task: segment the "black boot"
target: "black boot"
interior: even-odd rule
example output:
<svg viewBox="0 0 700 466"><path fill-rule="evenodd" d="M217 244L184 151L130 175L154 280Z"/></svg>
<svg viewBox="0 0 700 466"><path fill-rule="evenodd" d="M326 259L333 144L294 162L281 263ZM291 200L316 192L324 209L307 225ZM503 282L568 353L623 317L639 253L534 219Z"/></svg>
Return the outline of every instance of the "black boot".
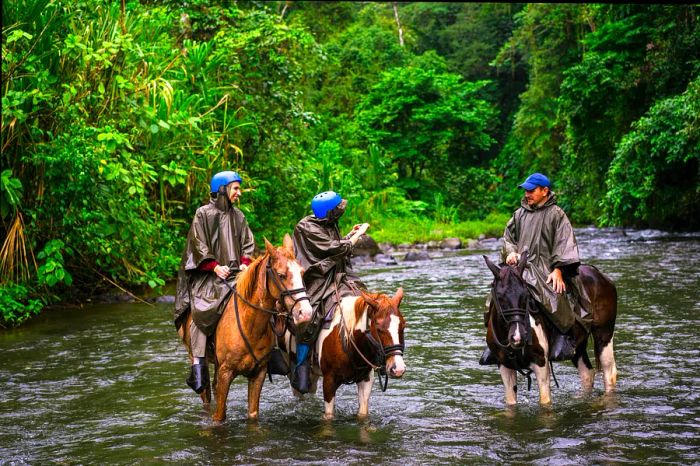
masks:
<svg viewBox="0 0 700 466"><path fill-rule="evenodd" d="M549 353L549 359L552 361L560 361L571 360L575 354L575 343L573 337L567 334L563 334L554 328L551 346Z"/></svg>
<svg viewBox="0 0 700 466"><path fill-rule="evenodd" d="M191 365L191 371L190 375L186 381L187 385L199 394L203 392L209 384L208 364L205 361L200 363Z"/></svg>
<svg viewBox="0 0 700 466"><path fill-rule="evenodd" d="M270 359L268 363L268 371L270 374L285 375L289 374L290 370L288 365L282 354L282 351L278 348L276 348L272 351Z"/></svg>
<svg viewBox="0 0 700 466"><path fill-rule="evenodd" d="M480 366L481 365L493 365L498 364L498 361L496 357L491 351L489 347L487 346L484 351L479 361Z"/></svg>
<svg viewBox="0 0 700 466"><path fill-rule="evenodd" d="M294 372L293 378L291 384L294 389L303 394L308 393L310 386L310 365L308 360L302 364L297 366Z"/></svg>

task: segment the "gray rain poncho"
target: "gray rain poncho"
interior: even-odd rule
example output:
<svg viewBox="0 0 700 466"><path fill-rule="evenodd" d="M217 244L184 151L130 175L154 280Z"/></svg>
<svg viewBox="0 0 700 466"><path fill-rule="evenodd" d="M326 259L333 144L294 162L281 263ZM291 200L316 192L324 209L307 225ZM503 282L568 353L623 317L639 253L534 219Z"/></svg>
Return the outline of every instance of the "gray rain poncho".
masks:
<svg viewBox="0 0 700 466"><path fill-rule="evenodd" d="M299 221L294 230L294 245L296 258L305 270L304 281L311 304L316 312L328 312L337 301L336 296L336 289L339 298L350 295L357 295L359 289L365 288L357 276L353 273L349 258L353 246L350 240L341 236L336 222L310 215Z"/></svg>
<svg viewBox="0 0 700 466"><path fill-rule="evenodd" d="M521 253L528 250L528 263L523 273L523 278L527 282L534 297L548 313L551 320L562 333L567 332L578 318L585 327L590 326L589 319L579 319L585 317L585 311L580 308L577 299L585 297L577 272L580 261L578 247L572 226L564 211L557 205L554 193L548 199L542 207L530 207L524 198L505 228L504 243L501 253L503 263L510 252ZM547 277L555 268L560 268L567 285L567 293L557 294L546 281Z"/></svg>
<svg viewBox="0 0 700 466"><path fill-rule="evenodd" d="M212 259L221 265L225 265L235 269L239 267L242 257L252 257L255 247L254 238L243 213L238 208L234 207L225 195L220 195L215 199L211 199L208 204L198 208L188 234L186 246L182 258L178 275L174 317L176 328L181 324L180 320L186 315L186 310L191 310L195 324L207 335L212 334L228 300L233 284L224 282L214 272L204 272L196 269L205 261Z"/></svg>

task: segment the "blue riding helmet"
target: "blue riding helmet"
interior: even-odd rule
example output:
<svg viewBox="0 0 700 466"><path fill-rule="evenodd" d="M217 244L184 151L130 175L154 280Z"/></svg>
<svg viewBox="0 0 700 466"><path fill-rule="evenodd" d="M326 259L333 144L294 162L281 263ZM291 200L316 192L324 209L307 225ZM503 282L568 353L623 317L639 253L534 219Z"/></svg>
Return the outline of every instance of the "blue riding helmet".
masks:
<svg viewBox="0 0 700 466"><path fill-rule="evenodd" d="M341 203L342 199L338 193L332 191L328 191L317 194L311 201L311 206L315 216L318 218L326 218L327 214Z"/></svg>
<svg viewBox="0 0 700 466"><path fill-rule="evenodd" d="M229 183L236 182L242 183L242 179L238 173L233 171L223 171L216 174L212 177L211 184L211 193L217 193L220 187L228 185Z"/></svg>

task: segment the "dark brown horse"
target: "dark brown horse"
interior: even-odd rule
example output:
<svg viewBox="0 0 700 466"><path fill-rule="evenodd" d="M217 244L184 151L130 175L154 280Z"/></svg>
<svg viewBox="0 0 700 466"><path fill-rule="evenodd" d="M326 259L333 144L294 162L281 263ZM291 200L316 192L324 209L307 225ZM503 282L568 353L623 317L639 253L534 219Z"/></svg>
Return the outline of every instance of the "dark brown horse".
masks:
<svg viewBox="0 0 700 466"><path fill-rule="evenodd" d="M336 307L330 326L321 330L316 343L316 353L319 359L314 361L312 375L312 394L320 375L323 379L323 393L325 405L324 419L331 420L334 416L335 401L337 389L344 384L357 384L358 396L358 418L368 417L369 403L375 370L386 378L382 389L386 389L387 377L401 378L406 369L403 359L405 320L398 307L403 297L403 289L399 288L392 298L384 294L364 293L359 296L350 296L341 299L340 305Z"/></svg>
<svg viewBox="0 0 700 466"><path fill-rule="evenodd" d="M257 259L237 277L234 291L218 323L214 339L214 354L208 354L207 359L215 365L214 379L216 396L216 409L212 419L216 422L222 422L226 415L226 403L231 382L239 375L244 375L248 380L248 419L258 418L260 395L267 371L267 364L276 338L271 323L271 317L286 317L290 315L297 327L311 320L312 312L302 280L302 268L295 259L292 240L289 235L285 235L283 246L276 248L266 240L266 253ZM188 331L191 319L191 314L179 331L191 357ZM201 396L204 405L208 408L211 398L211 390L208 386Z"/></svg>
<svg viewBox="0 0 700 466"><path fill-rule="evenodd" d="M551 404L550 389L550 367L548 358L550 341L550 326L528 289L522 275L529 256L525 252L516 266L498 266L484 256L487 265L494 275L487 331L487 344L498 360L505 391L505 403L511 405L516 404L516 370L525 373L534 371L539 387L539 400L541 404ZM578 269L579 277L590 299L589 311L593 315L590 333L593 338L596 370L602 369L605 391L609 392L615 389L617 373L613 349L613 338L617 309L617 292L614 284L597 269L588 265L581 265ZM582 388L586 390L592 389L595 375L587 351L589 333L578 321L574 328L574 334L576 351L572 361L579 372Z"/></svg>

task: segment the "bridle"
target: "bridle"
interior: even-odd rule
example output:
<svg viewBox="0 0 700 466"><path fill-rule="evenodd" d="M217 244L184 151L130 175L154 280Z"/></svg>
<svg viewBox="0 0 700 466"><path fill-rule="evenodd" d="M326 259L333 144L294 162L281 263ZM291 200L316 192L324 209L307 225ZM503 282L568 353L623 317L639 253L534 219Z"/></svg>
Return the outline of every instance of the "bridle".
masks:
<svg viewBox="0 0 700 466"><path fill-rule="evenodd" d="M269 282L272 281L277 290L281 293L275 302L282 304L282 311L278 310L279 306L268 308L257 305L247 300L233 287L228 282L224 280L227 286L233 293L234 308L236 319L241 336L249 353L255 362L253 373L258 367L262 361L256 357L253 348L245 334L240 320L240 316L238 304L238 298L247 305L257 310L271 314L271 322L278 316L284 316L288 319L291 315L293 309L300 301L309 300L304 286L294 289L288 289L280 279L276 272L272 269L271 262L271 256L268 255L266 266L265 279L265 289L268 295L272 295L269 286ZM284 298L290 296L295 301L292 305L288 307ZM262 359L265 359L274 349L273 347ZM297 297L293 296L303 292L305 296ZM270 327L275 327L272 323Z"/></svg>
<svg viewBox="0 0 700 466"><path fill-rule="evenodd" d="M509 328L511 324L521 322L525 328L527 344L532 345L532 334L529 315L533 313L529 295L527 298L525 307L517 307L503 308L500 303L497 296L495 283L494 281L491 291L493 302L499 317L506 325ZM516 350L510 346L510 342L507 341L506 344L501 343L494 331L494 341L510 355Z"/></svg>
<svg viewBox="0 0 700 466"><path fill-rule="evenodd" d="M405 344L382 345L381 341L374 336L372 332L373 322L369 317L369 313L367 309L365 312L366 318L366 330L362 333L374 349L374 357L372 363L362 352L357 345L350 330L345 325L345 319L341 314L341 324L350 343L366 364L373 370L377 372L380 386L382 393L386 391L388 383L388 375L385 367L387 358L391 356L403 356L405 348ZM382 376L384 376L384 382L382 382Z"/></svg>

